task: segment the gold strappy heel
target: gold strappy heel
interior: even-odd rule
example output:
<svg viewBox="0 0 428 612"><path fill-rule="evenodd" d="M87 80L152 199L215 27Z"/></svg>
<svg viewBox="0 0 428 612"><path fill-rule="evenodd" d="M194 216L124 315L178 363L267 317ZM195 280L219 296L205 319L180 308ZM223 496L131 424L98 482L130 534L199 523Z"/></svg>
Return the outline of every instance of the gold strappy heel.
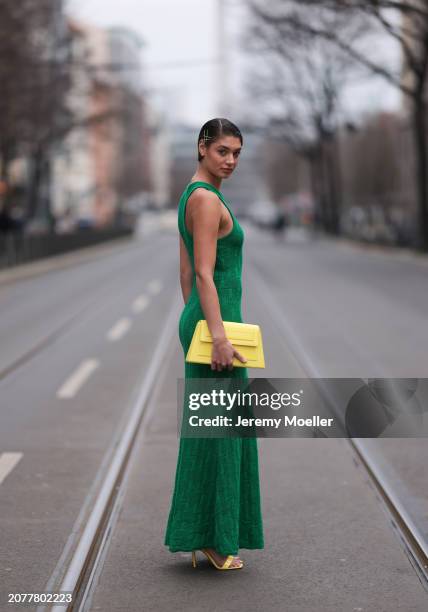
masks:
<svg viewBox="0 0 428 612"><path fill-rule="evenodd" d="M241 569L243 566L243 562L236 566L231 565L235 557L234 555L228 555L225 561L222 566L218 565L218 564L209 552L205 551L204 549L200 549L202 553L206 555L206 556L216 569L221 570L228 570ZM196 551L192 551L192 564L195 569L196 566Z"/></svg>

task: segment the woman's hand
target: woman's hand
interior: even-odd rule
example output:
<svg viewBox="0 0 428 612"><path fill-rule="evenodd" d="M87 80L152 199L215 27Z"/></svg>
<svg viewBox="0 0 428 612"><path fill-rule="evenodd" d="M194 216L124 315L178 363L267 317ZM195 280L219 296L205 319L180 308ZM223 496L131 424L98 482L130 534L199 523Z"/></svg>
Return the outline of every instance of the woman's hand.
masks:
<svg viewBox="0 0 428 612"><path fill-rule="evenodd" d="M221 371L226 367L229 371L233 369L233 361L234 357L238 358L242 363L246 363L247 359L237 351L230 341L226 338L218 340L214 340L211 358L211 370Z"/></svg>

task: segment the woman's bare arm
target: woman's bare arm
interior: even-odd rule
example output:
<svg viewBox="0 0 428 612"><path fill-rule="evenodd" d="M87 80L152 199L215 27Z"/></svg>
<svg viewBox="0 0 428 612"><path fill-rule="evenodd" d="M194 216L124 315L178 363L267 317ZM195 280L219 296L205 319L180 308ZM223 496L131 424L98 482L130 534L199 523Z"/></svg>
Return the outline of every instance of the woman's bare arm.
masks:
<svg viewBox="0 0 428 612"><path fill-rule="evenodd" d="M185 244L181 235L180 236L180 283L184 302L187 303L191 292L193 280L193 272L191 264L187 250Z"/></svg>
<svg viewBox="0 0 428 612"><path fill-rule="evenodd" d="M217 242L217 236L221 218L221 208L217 195L207 190L200 189L194 191L188 201L189 213L193 234L194 260L197 287L202 309L213 340L220 340L226 338L217 291L213 277L216 258Z"/></svg>
<svg viewBox="0 0 428 612"><path fill-rule="evenodd" d="M221 315L221 310L218 295L213 276L215 266L217 246L217 238L221 217L221 208L217 196L213 193L202 189L194 191L186 206L190 206L189 213L193 230L194 261L197 287L200 301L213 341L213 348L211 358L211 369L220 371L224 368L232 369L235 355L242 363L247 361L233 346L226 335Z"/></svg>

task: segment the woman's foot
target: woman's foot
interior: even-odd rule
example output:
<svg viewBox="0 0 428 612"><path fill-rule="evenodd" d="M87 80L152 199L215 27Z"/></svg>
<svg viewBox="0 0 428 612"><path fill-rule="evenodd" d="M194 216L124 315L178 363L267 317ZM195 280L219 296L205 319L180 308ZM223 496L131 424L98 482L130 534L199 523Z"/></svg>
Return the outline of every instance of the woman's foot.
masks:
<svg viewBox="0 0 428 612"><path fill-rule="evenodd" d="M206 548L201 550L205 550L210 553L218 565L222 566L226 560L228 555L224 556L219 554L215 549L211 548ZM241 565L242 561L238 555L235 555L231 565L232 566L236 567Z"/></svg>

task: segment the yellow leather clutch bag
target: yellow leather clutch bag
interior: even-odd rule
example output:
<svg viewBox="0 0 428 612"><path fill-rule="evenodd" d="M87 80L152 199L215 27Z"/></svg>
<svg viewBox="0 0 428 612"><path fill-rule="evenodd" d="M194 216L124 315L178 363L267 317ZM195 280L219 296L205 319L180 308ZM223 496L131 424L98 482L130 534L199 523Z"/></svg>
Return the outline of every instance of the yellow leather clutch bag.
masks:
<svg viewBox="0 0 428 612"><path fill-rule="evenodd" d="M260 325L235 322L223 321L223 323L227 337L234 347L248 360L245 364L235 357L233 359L233 367L244 367L265 368L265 363ZM186 356L186 362L206 364L210 364L213 344L212 338L206 320L199 320L196 325L190 346Z"/></svg>

